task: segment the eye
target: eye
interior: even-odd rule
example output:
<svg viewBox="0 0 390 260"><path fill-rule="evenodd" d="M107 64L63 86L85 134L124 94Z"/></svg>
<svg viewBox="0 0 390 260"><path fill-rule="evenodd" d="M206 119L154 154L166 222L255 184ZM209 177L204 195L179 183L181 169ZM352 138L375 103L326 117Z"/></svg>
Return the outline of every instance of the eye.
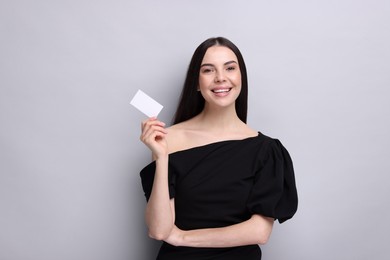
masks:
<svg viewBox="0 0 390 260"><path fill-rule="evenodd" d="M226 69L229 71L234 71L236 68L237 67L231 66Z"/></svg>
<svg viewBox="0 0 390 260"><path fill-rule="evenodd" d="M214 71L214 69L210 68L204 68L202 71L202 73L210 73Z"/></svg>

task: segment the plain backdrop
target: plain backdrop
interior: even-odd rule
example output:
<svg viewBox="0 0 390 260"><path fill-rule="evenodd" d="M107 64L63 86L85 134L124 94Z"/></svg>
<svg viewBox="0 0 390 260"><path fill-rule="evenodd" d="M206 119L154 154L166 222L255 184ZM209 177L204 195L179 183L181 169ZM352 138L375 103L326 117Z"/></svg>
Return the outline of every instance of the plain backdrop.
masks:
<svg viewBox="0 0 390 260"><path fill-rule="evenodd" d="M170 125L192 52L204 39L214 36L226 36L239 47L246 61L249 78L249 125L267 135L280 139L290 152L294 162L300 202L296 216L284 224L276 224L269 243L262 247L264 260L387 259L390 210L389 168L390 122L390 2L386 0L259 1L203 0L192 1L90 0L2 0L0 6L0 260L146 260L155 258L159 243L148 239L144 221L145 200L138 173L150 160L150 151L139 141L140 123L146 117L129 105L130 99L140 88L165 106L159 117Z"/></svg>

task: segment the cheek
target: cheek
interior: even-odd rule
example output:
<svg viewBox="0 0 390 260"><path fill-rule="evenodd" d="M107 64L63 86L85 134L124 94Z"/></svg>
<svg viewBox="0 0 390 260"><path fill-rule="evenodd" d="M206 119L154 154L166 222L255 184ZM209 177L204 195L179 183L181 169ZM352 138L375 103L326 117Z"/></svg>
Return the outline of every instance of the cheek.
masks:
<svg viewBox="0 0 390 260"><path fill-rule="evenodd" d="M210 81L207 77L201 76L200 76L198 81L199 87L200 88L206 87L208 86L210 82L208 81Z"/></svg>
<svg viewBox="0 0 390 260"><path fill-rule="evenodd" d="M239 74L235 75L232 79L235 83L237 85L241 86L242 85L242 81L241 76L242 75Z"/></svg>
<svg viewBox="0 0 390 260"><path fill-rule="evenodd" d="M236 76L234 80L234 83L237 87L238 92L238 96L241 92L242 85L242 81L241 74L240 74L236 75Z"/></svg>

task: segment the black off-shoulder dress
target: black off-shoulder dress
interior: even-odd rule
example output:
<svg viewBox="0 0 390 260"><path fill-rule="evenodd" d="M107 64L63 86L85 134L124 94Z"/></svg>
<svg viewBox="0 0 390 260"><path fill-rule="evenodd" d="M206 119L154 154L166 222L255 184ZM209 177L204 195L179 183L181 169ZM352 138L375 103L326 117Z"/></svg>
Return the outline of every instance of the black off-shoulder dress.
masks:
<svg viewBox="0 0 390 260"><path fill-rule="evenodd" d="M291 218L297 210L298 200L292 161L287 151L279 141L259 133L257 137L251 137L241 140L231 140L218 142L173 153L169 155L169 187L170 197L175 199L175 225L182 230L222 227L239 223L249 219L252 214L259 214L276 219L281 223ZM261 251L258 245L222 248L210 248L176 247L164 242L157 257L158 260L204 260L208 259L219 260L261 260ZM147 201L151 193L155 171L155 161L143 168L140 174L144 191Z"/></svg>

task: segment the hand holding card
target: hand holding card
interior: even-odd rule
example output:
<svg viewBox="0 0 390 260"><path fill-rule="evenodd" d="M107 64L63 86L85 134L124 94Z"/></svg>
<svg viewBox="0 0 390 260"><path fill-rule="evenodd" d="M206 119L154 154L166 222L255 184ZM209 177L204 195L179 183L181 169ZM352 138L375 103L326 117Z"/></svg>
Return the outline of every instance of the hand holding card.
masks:
<svg viewBox="0 0 390 260"><path fill-rule="evenodd" d="M130 104L149 117L157 117L161 110L162 110L163 106L146 94L142 91L140 90L139 89L133 98L130 102Z"/></svg>

